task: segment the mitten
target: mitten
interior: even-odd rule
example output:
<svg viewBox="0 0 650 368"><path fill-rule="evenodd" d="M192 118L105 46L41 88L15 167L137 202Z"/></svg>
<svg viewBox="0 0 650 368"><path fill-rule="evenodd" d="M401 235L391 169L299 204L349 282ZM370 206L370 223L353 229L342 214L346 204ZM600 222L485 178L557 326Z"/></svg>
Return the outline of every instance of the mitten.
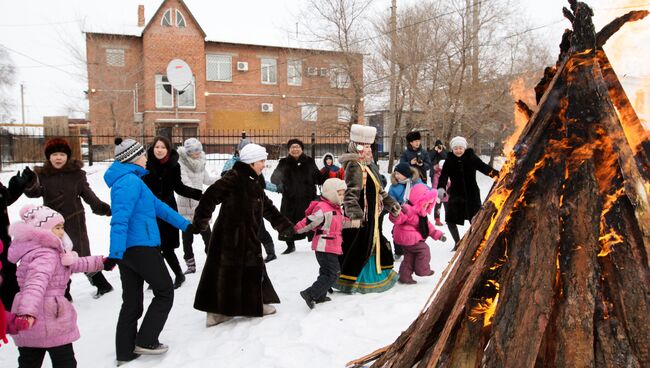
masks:
<svg viewBox="0 0 650 368"><path fill-rule="evenodd" d="M104 264L103 268L105 271L109 271L113 270L116 265L118 264L119 260L114 258L104 258L103 260L103 264Z"/></svg>
<svg viewBox="0 0 650 368"><path fill-rule="evenodd" d="M31 182L36 178L36 174L28 167L25 167L21 174L21 177L24 181L27 184Z"/></svg>
<svg viewBox="0 0 650 368"><path fill-rule="evenodd" d="M7 330L9 333L14 335L19 333L21 331L26 330L33 326L35 322L34 317L26 315L22 316L18 316L12 313L7 314L8 319Z"/></svg>
<svg viewBox="0 0 650 368"><path fill-rule="evenodd" d="M443 188L438 188L438 198L442 200L447 194L446 190Z"/></svg>
<svg viewBox="0 0 650 368"><path fill-rule="evenodd" d="M200 233L200 229L194 226L194 225L190 223L187 227L185 231L187 233L198 234Z"/></svg>
<svg viewBox="0 0 650 368"><path fill-rule="evenodd" d="M70 266L76 262L79 257L78 256L77 252L73 251L69 251L71 252L65 252L61 254L61 261L64 266Z"/></svg>

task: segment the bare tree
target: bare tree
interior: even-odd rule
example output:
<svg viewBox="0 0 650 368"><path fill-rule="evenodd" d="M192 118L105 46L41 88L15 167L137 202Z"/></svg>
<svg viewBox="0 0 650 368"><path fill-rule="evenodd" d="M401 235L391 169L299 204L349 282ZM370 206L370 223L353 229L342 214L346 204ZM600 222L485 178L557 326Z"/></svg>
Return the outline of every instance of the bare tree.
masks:
<svg viewBox="0 0 650 368"><path fill-rule="evenodd" d="M7 95L6 89L12 86L15 80L16 72L14 64L6 49L0 45L0 111L8 114L13 105L11 98Z"/></svg>

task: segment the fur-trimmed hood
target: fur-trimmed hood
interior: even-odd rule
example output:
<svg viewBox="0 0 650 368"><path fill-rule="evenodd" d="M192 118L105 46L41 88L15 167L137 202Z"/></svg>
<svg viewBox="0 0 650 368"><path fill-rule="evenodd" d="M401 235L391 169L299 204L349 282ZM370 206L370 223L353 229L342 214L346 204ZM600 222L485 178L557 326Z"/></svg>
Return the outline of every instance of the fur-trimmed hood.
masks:
<svg viewBox="0 0 650 368"><path fill-rule="evenodd" d="M179 163L180 163L194 173L202 173L205 169L206 162L206 158L205 153L201 150L199 158L193 158L188 155L184 147L180 147L177 149L178 159Z"/></svg>
<svg viewBox="0 0 650 368"><path fill-rule="evenodd" d="M43 166L38 166L34 167L34 172L38 175L42 176L46 176L58 174L63 173L72 172L80 170L84 167L84 162L76 159L69 159L66 163L61 169L57 169L53 167L50 161L45 161Z"/></svg>
<svg viewBox="0 0 650 368"><path fill-rule="evenodd" d="M420 179L419 171L416 168L410 167L410 170L412 175L410 179L413 185L414 184ZM392 172L390 177L391 179L391 185L395 185L399 184L395 176L395 171Z"/></svg>
<svg viewBox="0 0 650 368"><path fill-rule="evenodd" d="M60 253L65 253L66 247L72 248L72 244L66 233L62 242L51 230L37 228L24 222L17 222L10 225L9 232L12 237L12 243L8 250L8 260L13 263L17 263L24 255L38 248L50 248L55 250Z"/></svg>
<svg viewBox="0 0 650 368"><path fill-rule="evenodd" d="M437 192L432 190L423 184L416 184L411 190L409 196L409 202L416 211L417 211L418 215L423 216L430 214L434 206L435 205L435 200L437 196ZM434 201L433 203L429 204L426 203L432 201Z"/></svg>

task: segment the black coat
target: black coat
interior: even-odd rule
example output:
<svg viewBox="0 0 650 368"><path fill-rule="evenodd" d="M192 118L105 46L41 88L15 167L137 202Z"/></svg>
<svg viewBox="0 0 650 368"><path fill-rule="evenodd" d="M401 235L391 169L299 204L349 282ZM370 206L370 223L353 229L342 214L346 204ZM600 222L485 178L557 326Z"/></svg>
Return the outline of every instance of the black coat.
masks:
<svg viewBox="0 0 650 368"><path fill-rule="evenodd" d="M27 185L25 189L25 195L31 198L43 197L43 204L60 213L65 219L64 227L73 244L73 249L82 257L91 255L86 223L85 210L80 199L89 204L93 213L102 216L111 216L111 206L99 199L90 187L86 177L86 173L83 169L83 162L75 159L69 159L63 167L59 169L54 168L48 160L43 166L35 167L34 171L37 175L37 179Z"/></svg>
<svg viewBox="0 0 650 368"><path fill-rule="evenodd" d="M438 183L438 188L445 188L449 178L451 182L448 194L449 198L446 208L446 222L462 225L465 220L471 220L481 207L480 191L476 179L476 170L491 177L499 175L497 171L485 163L476 155L472 149L467 149L461 157L458 157L452 153L448 153Z"/></svg>
<svg viewBox="0 0 650 368"><path fill-rule="evenodd" d="M3 267L1 272L3 280L0 284L0 299L7 310L11 310L14 297L19 290L16 278L16 265L7 260L7 255L11 240L8 231L9 221L7 207L15 202L23 193L25 184L18 179L19 176L14 176L9 180L8 189L0 182L0 209L2 210L0 214L0 239L3 243L3 250L0 256L0 261ZM5 312L0 310L0 314Z"/></svg>
<svg viewBox="0 0 650 368"><path fill-rule="evenodd" d="M409 143L407 147L400 157L400 163L406 163L410 165L419 171L420 177L426 184L427 173L431 168L431 161L429 155L425 149L421 146L418 150L414 150ZM411 160L415 158L418 159L422 162L422 165L415 165L411 164Z"/></svg>
<svg viewBox="0 0 650 368"><path fill-rule="evenodd" d="M292 227L291 222L281 214L265 194L258 177L250 166L241 162L236 162L232 168L206 190L195 211L193 225L202 230L206 229L217 205L221 205L219 214L213 228L206 261L197 290L194 305L197 310L234 316L262 316L263 304L276 303L280 301L268 277L263 259L258 233L264 217L278 232L288 232Z"/></svg>
<svg viewBox="0 0 650 368"><path fill-rule="evenodd" d="M155 196L176 211L178 211L177 203L175 199L174 192L184 197L191 198L197 200L201 199L201 191L197 189L189 187L182 183L181 176L180 166L178 162L178 153L172 149L169 155L169 159L163 164L153 155L153 148L148 149L148 158L146 168L149 172L142 179ZM157 221L160 233L161 243L161 248L166 249L173 249L179 247L179 233L178 229L164 221L158 219Z"/></svg>
<svg viewBox="0 0 650 368"><path fill-rule="evenodd" d="M305 212L311 201L317 198L316 189L316 185L320 183L321 175L314 161L311 157L302 154L298 159L288 156L279 160L278 166L274 171L271 177L271 182L278 187L278 192L282 194L282 199L280 212L294 223L299 222L305 216Z"/></svg>

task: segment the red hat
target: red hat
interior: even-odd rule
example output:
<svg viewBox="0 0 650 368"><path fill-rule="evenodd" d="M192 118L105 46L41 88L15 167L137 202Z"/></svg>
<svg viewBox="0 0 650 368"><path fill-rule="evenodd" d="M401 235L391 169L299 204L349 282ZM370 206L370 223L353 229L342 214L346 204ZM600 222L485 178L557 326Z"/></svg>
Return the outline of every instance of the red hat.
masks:
<svg viewBox="0 0 650 368"><path fill-rule="evenodd" d="M45 145L45 155L47 160L49 160L51 154L59 152L65 153L69 158L71 156L72 150L70 145L65 139L56 137L58 138L53 138L48 140Z"/></svg>

